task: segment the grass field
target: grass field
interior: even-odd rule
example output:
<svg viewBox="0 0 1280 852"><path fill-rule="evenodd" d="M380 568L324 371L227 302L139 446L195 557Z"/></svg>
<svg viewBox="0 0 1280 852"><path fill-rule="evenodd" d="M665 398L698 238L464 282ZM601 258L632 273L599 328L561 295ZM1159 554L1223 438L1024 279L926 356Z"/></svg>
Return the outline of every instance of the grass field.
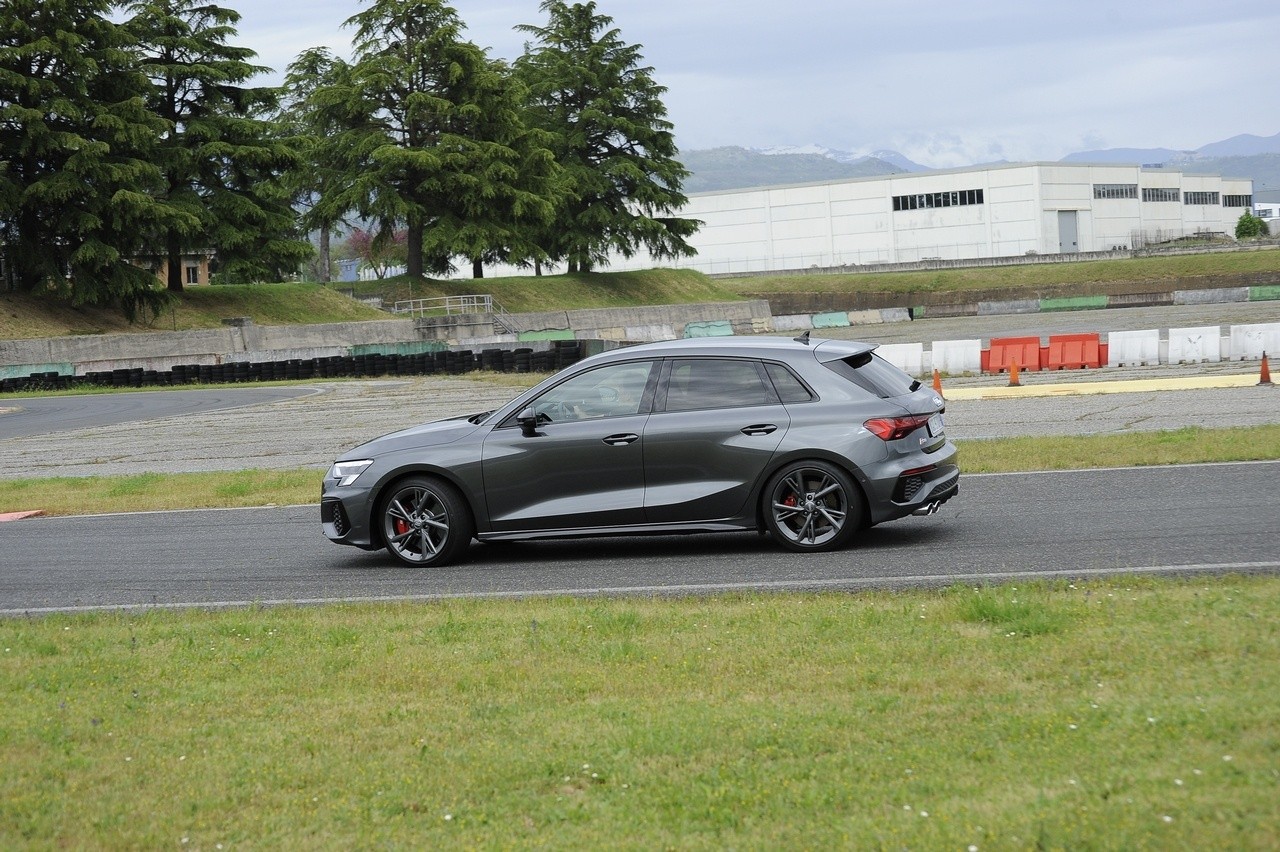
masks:
<svg viewBox="0 0 1280 852"><path fill-rule="evenodd" d="M0 620L0 846L7 848L347 848L1272 849L1280 832L1277 757L1280 752L1280 578L1231 578L1013 585L896 593L726 596L688 599L548 599L60 616Z"/></svg>
<svg viewBox="0 0 1280 852"><path fill-rule="evenodd" d="M1280 824L1280 577L1059 582L857 594L752 594L695 598L541 599L79 614L0 620L0 848L271 848L976 849L1275 849ZM320 470L2 481L0 512L41 507L51 514L315 502ZM961 442L961 465L970 472L1280 458L1280 427L1152 433ZM766 285L759 279L713 282L694 273L599 276L460 282L429 293L417 284L403 298L489 291L510 310L733 299ZM228 316L251 316L261 324L384 317L322 288L280 286L193 290L151 329L212 327ZM107 313L31 304L0 294L0 339L129 330ZM879 281L856 275L771 282L767 289L846 287L926 289L1006 286L994 269ZM1197 276L1194 260L1082 270L1088 276ZM1019 267L1026 286L1071 266Z"/></svg>

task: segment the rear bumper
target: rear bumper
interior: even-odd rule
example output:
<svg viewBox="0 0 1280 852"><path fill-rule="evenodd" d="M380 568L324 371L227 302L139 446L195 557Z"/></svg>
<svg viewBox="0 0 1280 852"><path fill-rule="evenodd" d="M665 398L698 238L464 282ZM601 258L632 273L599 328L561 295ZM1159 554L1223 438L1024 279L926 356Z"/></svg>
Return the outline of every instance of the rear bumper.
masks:
<svg viewBox="0 0 1280 852"><path fill-rule="evenodd" d="M872 507L872 524L912 515L923 515L932 514L945 502L958 494L960 474L958 466L951 464L944 464L926 472L908 474L899 477L894 484L890 500L877 507Z"/></svg>

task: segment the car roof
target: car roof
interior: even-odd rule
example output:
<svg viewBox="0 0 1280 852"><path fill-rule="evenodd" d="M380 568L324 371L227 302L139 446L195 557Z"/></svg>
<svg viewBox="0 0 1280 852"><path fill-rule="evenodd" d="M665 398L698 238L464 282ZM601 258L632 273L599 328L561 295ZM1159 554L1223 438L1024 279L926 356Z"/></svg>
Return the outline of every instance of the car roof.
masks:
<svg viewBox="0 0 1280 852"><path fill-rule="evenodd" d="M834 340L803 336L795 338L776 336L732 336L691 338L645 343L609 351L591 360L623 360L635 357L676 357L684 355L779 357L810 353L819 361L826 362L863 354L876 348L877 344L847 340Z"/></svg>

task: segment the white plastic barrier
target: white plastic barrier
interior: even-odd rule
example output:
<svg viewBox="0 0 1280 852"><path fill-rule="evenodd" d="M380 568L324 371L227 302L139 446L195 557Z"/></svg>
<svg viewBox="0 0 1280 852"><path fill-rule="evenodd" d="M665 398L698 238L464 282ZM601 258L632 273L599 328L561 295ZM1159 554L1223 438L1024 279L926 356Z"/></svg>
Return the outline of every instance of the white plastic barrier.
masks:
<svg viewBox="0 0 1280 852"><path fill-rule="evenodd" d="M976 339L963 340L933 341L931 345L932 368L951 375L970 374L979 374L981 370L981 339Z"/></svg>
<svg viewBox="0 0 1280 852"><path fill-rule="evenodd" d="M1229 360L1260 360L1265 351L1270 359L1280 353L1280 323L1270 323L1268 324L1234 325L1230 327L1230 341Z"/></svg>
<svg viewBox="0 0 1280 852"><path fill-rule="evenodd" d="M779 315L773 317L773 324L776 331L785 331L813 329L812 315L808 314L801 314L799 315Z"/></svg>
<svg viewBox="0 0 1280 852"><path fill-rule="evenodd" d="M878 355L911 375L918 376L924 374L923 361L923 343L910 343L908 344L881 344L875 351Z"/></svg>
<svg viewBox="0 0 1280 852"><path fill-rule="evenodd" d="M1215 362L1221 361L1221 339L1220 326L1211 326L1187 328L1173 328L1168 331L1168 364Z"/></svg>
<svg viewBox="0 0 1280 852"><path fill-rule="evenodd" d="M1108 337L1109 352L1108 366L1117 366L1158 365L1160 361L1160 337L1158 329L1133 331L1109 332Z"/></svg>

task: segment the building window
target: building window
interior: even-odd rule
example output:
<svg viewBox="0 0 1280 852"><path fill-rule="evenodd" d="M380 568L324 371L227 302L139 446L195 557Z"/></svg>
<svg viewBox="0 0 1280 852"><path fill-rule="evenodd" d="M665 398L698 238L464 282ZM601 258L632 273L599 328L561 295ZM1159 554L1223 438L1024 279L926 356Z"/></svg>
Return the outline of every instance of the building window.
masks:
<svg viewBox="0 0 1280 852"><path fill-rule="evenodd" d="M186 284L199 284L199 266L186 266Z"/></svg>
<svg viewBox="0 0 1280 852"><path fill-rule="evenodd" d="M1137 199L1137 184L1093 184L1094 199Z"/></svg>
<svg viewBox="0 0 1280 852"><path fill-rule="evenodd" d="M984 191L980 189L893 196L893 211L924 209L984 204Z"/></svg>
<svg viewBox="0 0 1280 852"><path fill-rule="evenodd" d="M1188 205L1215 205L1219 204L1220 193L1216 192L1188 192L1184 193L1184 203Z"/></svg>
<svg viewBox="0 0 1280 852"><path fill-rule="evenodd" d="M1225 195L1223 198L1223 207L1252 207L1252 195Z"/></svg>
<svg viewBox="0 0 1280 852"><path fill-rule="evenodd" d="M1142 191L1142 200L1145 202L1178 202L1180 199L1180 192L1178 188L1144 188Z"/></svg>

